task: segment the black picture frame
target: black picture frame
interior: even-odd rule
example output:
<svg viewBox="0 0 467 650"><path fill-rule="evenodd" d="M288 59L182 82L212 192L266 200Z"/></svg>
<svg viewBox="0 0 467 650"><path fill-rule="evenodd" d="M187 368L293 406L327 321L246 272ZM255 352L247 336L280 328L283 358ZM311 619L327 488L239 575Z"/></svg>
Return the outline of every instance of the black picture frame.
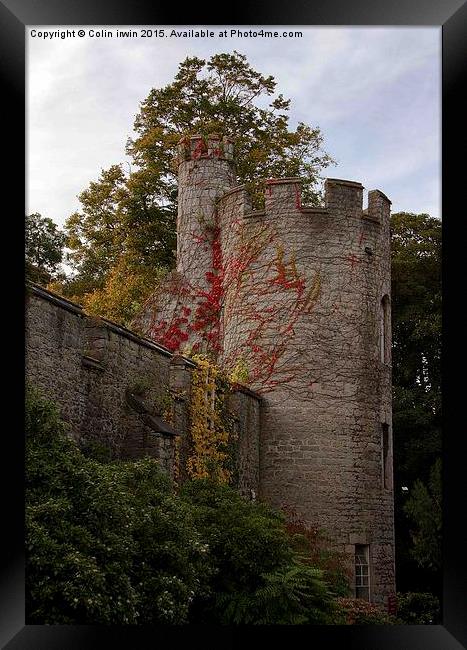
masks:
<svg viewBox="0 0 467 650"><path fill-rule="evenodd" d="M464 436L462 419L456 423L456 415L463 403L463 382L456 381L450 373L450 364L466 368L461 359L465 346L455 345L464 338L464 316L446 317L460 298L453 286L464 256L458 248L464 241L456 232L462 217L464 176L462 162L453 163L459 150L465 155L462 139L467 106L461 95L467 84L467 4L462 0L400 0L396 2L377 0L316 0L307 4L290 0L282 4L255 3L248 7L233 6L229 15L212 17L207 5L174 6L125 0L1 0L0 5L0 68L3 78L2 90L3 197L12 199L9 209L3 211L3 250L13 249L12 260L3 266L4 375L8 380L4 389L4 416L12 414L11 423L3 427L2 448L4 462L3 513L3 551L1 557L0 590L0 641L5 650L99 648L107 644L115 648L137 649L181 642L197 647L232 647L240 642L265 643L270 634L275 643L290 645L299 641L311 646L367 650L390 648L405 650L457 650L467 645L466 538L458 522L462 520L464 459L460 447ZM253 25L438 26L442 29L443 125L442 151L443 159L443 299L444 303L443 372L444 445L443 449L444 521L443 549L444 559L443 624L431 626L358 626L298 628L212 628L208 627L170 628L83 626L26 626L24 618L24 441L18 414L23 412L24 378L23 332L24 312L23 226L24 168L25 30L28 25Z"/></svg>

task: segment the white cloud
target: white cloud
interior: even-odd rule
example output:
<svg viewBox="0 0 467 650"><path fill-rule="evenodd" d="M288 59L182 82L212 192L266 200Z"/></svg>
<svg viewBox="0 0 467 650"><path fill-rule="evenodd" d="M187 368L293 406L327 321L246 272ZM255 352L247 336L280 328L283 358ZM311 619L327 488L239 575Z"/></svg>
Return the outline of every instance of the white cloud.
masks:
<svg viewBox="0 0 467 650"><path fill-rule="evenodd" d="M124 161L126 138L132 135L133 122L140 103L153 87L164 86L172 80L179 63L187 56L209 57L215 52L236 50L245 54L253 67L276 78L278 91L292 99L291 124L300 120L320 127L325 138L325 148L340 162L330 175L358 179L368 187L381 185L384 192L390 187L396 198L404 197L411 204L402 209L424 211L423 205L439 203L439 61L439 30L434 28L302 28L304 37L288 40L252 39L203 40L189 39L69 39L50 41L28 39L28 106L27 123L28 145L28 209L51 217L60 223L79 206L76 196L107 166ZM409 191L407 180L418 185Z"/></svg>

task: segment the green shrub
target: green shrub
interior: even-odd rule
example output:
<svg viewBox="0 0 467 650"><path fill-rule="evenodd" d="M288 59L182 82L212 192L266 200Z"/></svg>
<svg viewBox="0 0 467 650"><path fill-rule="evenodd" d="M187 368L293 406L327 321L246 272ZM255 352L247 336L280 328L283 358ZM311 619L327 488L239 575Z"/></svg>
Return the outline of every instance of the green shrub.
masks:
<svg viewBox="0 0 467 650"><path fill-rule="evenodd" d="M135 622L137 617L137 595L128 577L133 545L128 525L131 515L127 501L114 476L102 466L83 457L73 442L66 437L56 409L33 392L29 392L26 401L26 500L27 610L29 623L51 624Z"/></svg>
<svg viewBox="0 0 467 650"><path fill-rule="evenodd" d="M397 619L387 613L379 606L362 599L352 598L343 598L341 597L337 599L338 609L338 615L335 622L350 625L393 625L397 623Z"/></svg>
<svg viewBox="0 0 467 650"><path fill-rule="evenodd" d="M103 464L114 460L113 455L113 451L110 446L92 438L84 437L78 442L79 449L84 456L91 459L96 460Z"/></svg>
<svg viewBox="0 0 467 650"><path fill-rule="evenodd" d="M207 559L207 547L197 530L190 508L174 494L171 483L153 459L121 464L125 486L132 496L134 505L133 536L135 552L132 568L132 581L138 588L140 599L140 620L146 624L178 624L187 622L191 603L194 597L204 597L209 589L209 583L213 570Z"/></svg>
<svg viewBox="0 0 467 650"><path fill-rule="evenodd" d="M248 502L233 488L203 479L188 481L176 495L172 485L155 460L148 458L137 461L112 461L86 448L87 455L70 439L56 409L30 390L26 402L26 485L27 619L29 624L173 624L196 623L247 624L302 624L335 622L336 609L321 570L299 559L286 527L284 515L263 504Z"/></svg>
<svg viewBox="0 0 467 650"><path fill-rule="evenodd" d="M191 506L197 527L202 533L218 568L217 585L221 590L228 589L231 584L241 584L248 587L255 586L258 578L258 562L260 558L262 572L267 572L280 564L291 560L293 553L284 526L284 519L280 513L261 503L246 501L234 488L206 479L196 479L183 484L180 493L180 498Z"/></svg>
<svg viewBox="0 0 467 650"><path fill-rule="evenodd" d="M198 479L185 484L181 491L181 498L192 506L196 523L209 548L210 560L216 571L212 584L212 595L205 599L197 599L193 608L193 620L197 622L231 624L288 624L329 622L332 609L331 597L322 579L322 571L299 562L293 550L285 526L285 518L282 514L260 503L249 503L233 489L225 485L220 485L205 479Z"/></svg>
<svg viewBox="0 0 467 650"><path fill-rule="evenodd" d="M407 592L407 593L397 593L397 616L400 621L405 624L439 624L440 620L440 607L438 598L430 593Z"/></svg>
<svg viewBox="0 0 467 650"><path fill-rule="evenodd" d="M260 574L261 581L259 586L251 592L245 590L216 594L214 598L221 623L266 625L277 624L286 625L309 624L322 624L333 623L335 619L335 607L330 594L322 580L322 572L318 569L308 566L298 561L294 561L266 574Z"/></svg>
<svg viewBox="0 0 467 650"><path fill-rule="evenodd" d="M303 562L322 570L322 576L334 596L347 597L351 594L350 585L352 577L348 564L348 558L344 553L332 547L331 541L322 530L308 525L301 519L295 511L287 507L284 511L287 519L286 529L290 539L290 543L296 554L301 557Z"/></svg>
<svg viewBox="0 0 467 650"><path fill-rule="evenodd" d="M185 623L193 596L204 591L210 573L205 561L206 550L197 533L188 508L174 496L169 482L154 460L146 459L135 462L115 462L103 464L85 457L66 435L56 409L33 392L29 392L26 401L26 508L27 602L28 624L116 624Z"/></svg>

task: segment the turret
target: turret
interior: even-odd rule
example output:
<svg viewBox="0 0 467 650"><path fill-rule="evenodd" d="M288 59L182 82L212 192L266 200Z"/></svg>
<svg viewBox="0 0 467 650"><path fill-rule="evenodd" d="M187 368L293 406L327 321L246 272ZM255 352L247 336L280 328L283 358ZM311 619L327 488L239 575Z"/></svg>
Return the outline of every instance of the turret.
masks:
<svg viewBox="0 0 467 650"><path fill-rule="evenodd" d="M212 269L212 239L217 227L216 218L216 201L235 184L235 167L233 157L233 141L227 137L221 138L217 135L210 135L204 139L200 134L187 138L183 138L178 145L178 206L177 229L177 271L199 287L205 285L205 274Z"/></svg>
<svg viewBox="0 0 467 650"><path fill-rule="evenodd" d="M390 336L390 201L379 189L368 192L368 208L363 209L363 184L351 180L326 179L324 207L307 207L302 204L300 178L272 179L265 182L265 210L246 211L242 188L219 201L218 211L220 223L236 223L237 237L226 239L224 259L240 262L246 257L234 247L250 242L251 259L239 282L229 282L226 287L224 329L224 360L232 365L239 356L252 388L264 394L260 459L260 497L275 506L291 508L309 525L325 529L337 547L346 552L356 595L383 604L394 589L394 566ZM359 582L364 571L366 584Z"/></svg>

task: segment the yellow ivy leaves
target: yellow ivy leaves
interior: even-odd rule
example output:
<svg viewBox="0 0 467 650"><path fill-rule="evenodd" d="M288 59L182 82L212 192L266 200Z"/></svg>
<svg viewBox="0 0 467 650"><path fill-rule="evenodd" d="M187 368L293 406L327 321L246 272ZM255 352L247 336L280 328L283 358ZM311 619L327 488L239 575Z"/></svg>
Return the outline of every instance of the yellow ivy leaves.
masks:
<svg viewBox="0 0 467 650"><path fill-rule="evenodd" d="M211 478L221 483L228 483L231 477L231 472L226 466L229 459L228 446L230 436L228 429L223 422L222 414L224 403L223 391L219 391L219 383L221 379L221 371L203 356L195 356L197 366L192 375L192 389L190 409L191 427L191 441L192 445L191 454L187 461L187 473L192 478Z"/></svg>

